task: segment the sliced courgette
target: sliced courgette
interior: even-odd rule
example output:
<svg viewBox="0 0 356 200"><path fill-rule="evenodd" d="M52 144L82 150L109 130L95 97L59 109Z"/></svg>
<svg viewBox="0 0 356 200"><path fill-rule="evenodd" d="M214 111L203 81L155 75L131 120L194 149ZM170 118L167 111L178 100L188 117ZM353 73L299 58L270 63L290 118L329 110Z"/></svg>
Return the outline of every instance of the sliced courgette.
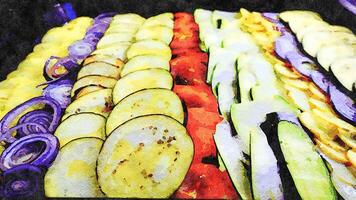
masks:
<svg viewBox="0 0 356 200"><path fill-rule="evenodd" d="M107 117L109 113L111 110L113 104L112 101L112 89L103 89L98 91L92 92L74 101L66 108L65 112L65 116L67 117L73 114L85 112L91 112ZM65 119L64 115L62 119Z"/></svg>
<svg viewBox="0 0 356 200"><path fill-rule="evenodd" d="M83 77L93 75L97 75L109 77L116 79L119 79L120 75L120 71L121 69L113 65L102 62L93 62L82 67L78 73L77 78L78 79L82 78Z"/></svg>
<svg viewBox="0 0 356 200"><path fill-rule="evenodd" d="M214 134L214 138L217 148L222 159L233 183L242 199L246 199L249 200L253 199L251 190L250 185L250 181L248 175L247 170L244 165L245 159L243 156L243 152L241 146L241 142L237 136L232 136L232 131L229 122L225 121L225 120L216 125L216 133Z"/></svg>
<svg viewBox="0 0 356 200"><path fill-rule="evenodd" d="M330 68L331 64L339 60L347 57L351 57L356 55L356 45L344 44L332 44L330 45L326 45L324 46L318 51L317 56L318 63L327 71L329 71L329 66Z"/></svg>
<svg viewBox="0 0 356 200"><path fill-rule="evenodd" d="M294 10L290 11L285 11L279 14L279 18L283 20L284 22L288 22L292 20L295 20L300 18L311 19L322 20L322 19L319 14L311 11L301 10Z"/></svg>
<svg viewBox="0 0 356 200"><path fill-rule="evenodd" d="M288 24L293 33L297 33L298 35L298 32L302 31L307 28L313 26L329 26L329 24L327 22L317 19L299 18L301 19L296 19L290 20Z"/></svg>
<svg viewBox="0 0 356 200"><path fill-rule="evenodd" d="M92 76L87 76L83 77L76 81L72 88L71 95L73 97L84 88L88 86L99 86L102 88L113 88L115 85L117 81L116 79L104 76L90 75Z"/></svg>
<svg viewBox="0 0 356 200"><path fill-rule="evenodd" d="M345 32L352 33L352 31L351 30L347 28L342 26L330 25L322 23L320 24L313 24L313 26L309 26L305 28L300 30L296 33L295 33L297 37L298 41L302 41L303 37L304 39L305 34L312 32L324 31L337 32Z"/></svg>
<svg viewBox="0 0 356 200"><path fill-rule="evenodd" d="M352 91L353 85L355 85L356 81L356 75L355 77L356 71L356 57L349 57L341 59L340 59L332 63L330 67L330 70L332 73L343 86L350 91Z"/></svg>
<svg viewBox="0 0 356 200"><path fill-rule="evenodd" d="M184 120L184 113L183 109L182 104L179 98L175 93L170 90L164 89L145 89L134 93L126 97L119 102L115 107L109 116L106 127L107 134L110 134L114 129L130 119L140 116L154 114L163 114L171 117L183 124Z"/></svg>
<svg viewBox="0 0 356 200"><path fill-rule="evenodd" d="M144 27L140 28L135 37L137 41L142 40L158 40L163 42L168 45L169 45L172 39L173 35L173 30L174 29L163 26L152 26L148 27Z"/></svg>
<svg viewBox="0 0 356 200"><path fill-rule="evenodd" d="M103 143L102 139L96 138L81 138L72 141L62 147L56 159L53 164L48 170L45 176L44 183L45 193L46 197L86 197L84 198L93 197L104 197L104 195L101 191L97 180L96 171L96 161Z"/></svg>
<svg viewBox="0 0 356 200"><path fill-rule="evenodd" d="M83 66L87 65L91 63L98 62L102 62L110 64L120 68L124 65L124 63L123 61L112 56L107 55L103 55L97 54L95 55L91 55L84 60L83 62Z"/></svg>
<svg viewBox="0 0 356 200"><path fill-rule="evenodd" d="M98 158L98 164L97 168L98 176L98 180L102 190L108 197L127 198L168 198L177 190L186 175L193 157L193 143L184 126L172 118L162 115L152 115L135 118L121 125L111 133L105 142Z"/></svg>
<svg viewBox="0 0 356 200"><path fill-rule="evenodd" d="M155 55L140 55L142 56L137 56L132 58L126 63L124 68L121 71L121 77L125 76L127 74L132 72L146 69L159 68L169 71L170 67L169 62L170 61L161 56Z"/></svg>
<svg viewBox="0 0 356 200"><path fill-rule="evenodd" d="M156 88L160 88L171 89L173 85L173 79L171 75L168 71L161 69L145 69L147 70L142 70L130 73L118 80L113 90L113 100L116 105L120 100L129 95L137 91L144 89Z"/></svg>
<svg viewBox="0 0 356 200"><path fill-rule="evenodd" d="M136 56L143 55L158 55L163 57L170 61L171 57L171 50L168 45L162 42L153 40L142 40L131 45L130 47L127 51L127 58L130 59Z"/></svg>
<svg viewBox="0 0 356 200"><path fill-rule="evenodd" d="M82 113L78 114L73 114L63 121L61 123L56 130L54 134L58 139L60 143L60 147L62 147L71 141L79 138L90 137L94 137L99 138L103 140L106 138L105 131L105 126L106 120L103 116L93 113Z"/></svg>
<svg viewBox="0 0 356 200"><path fill-rule="evenodd" d="M323 161L317 152L311 140L301 127L289 121L282 121L278 123L278 137L281 148L289 170L299 194L302 199L310 200L319 199L337 199L336 194L332 185L328 171Z"/></svg>

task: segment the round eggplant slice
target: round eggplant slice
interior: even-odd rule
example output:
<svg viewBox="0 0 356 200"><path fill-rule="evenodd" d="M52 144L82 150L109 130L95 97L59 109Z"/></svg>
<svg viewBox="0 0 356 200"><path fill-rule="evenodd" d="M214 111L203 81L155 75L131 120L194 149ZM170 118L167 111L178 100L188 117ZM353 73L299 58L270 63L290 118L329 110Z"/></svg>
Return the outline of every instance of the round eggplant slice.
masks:
<svg viewBox="0 0 356 200"><path fill-rule="evenodd" d="M94 92L92 92L78 99L77 99L70 104L65 111L65 115L61 118L64 119L69 116L73 114L85 112L91 112L102 115L102 116L107 117L112 108L112 90L110 89L105 89Z"/></svg>
<svg viewBox="0 0 356 200"><path fill-rule="evenodd" d="M335 44L352 44L356 43L356 39L355 35L351 33L339 32L333 32L321 31L319 32L315 32L307 33L304 37L302 41L303 49L311 56L316 57L317 54L322 47L326 45Z"/></svg>
<svg viewBox="0 0 356 200"><path fill-rule="evenodd" d="M120 22L121 23L111 24L110 26L105 33L106 34L121 33L125 33L134 35L136 33L140 26L138 25L128 23Z"/></svg>
<svg viewBox="0 0 356 200"><path fill-rule="evenodd" d="M134 24L138 26L140 26L144 23L145 19L139 15L131 13L126 13L128 14L119 14L114 16L112 22L111 20L111 24L124 23Z"/></svg>
<svg viewBox="0 0 356 200"><path fill-rule="evenodd" d="M309 27L314 26L318 26L329 25L329 24L321 20L317 19L313 19L301 18L302 19L294 20L290 20L288 24L293 33L297 33Z"/></svg>
<svg viewBox="0 0 356 200"><path fill-rule="evenodd" d="M130 59L136 56L141 55L159 55L169 60L171 59L171 51L170 47L166 44L162 42L154 40L142 40L131 45L130 47L127 51L127 58Z"/></svg>
<svg viewBox="0 0 356 200"><path fill-rule="evenodd" d="M170 90L164 89L147 89L139 91L128 96L121 100L115 107L109 116L106 124L106 128L107 134L110 134L114 129L130 119L140 116L154 114L163 114L171 117L183 124L184 120L184 113L182 104L179 98L175 93Z"/></svg>
<svg viewBox="0 0 356 200"><path fill-rule="evenodd" d="M145 70L137 71L129 74L118 80L113 90L113 100L115 104L116 104L124 98L129 95L137 91L144 89L156 88L160 88L171 89L173 85L173 79L171 75L168 71L161 69L149 69Z"/></svg>
<svg viewBox="0 0 356 200"><path fill-rule="evenodd" d="M118 68L110 64L105 63L101 62L95 62L84 66L85 67L82 67L78 74L77 78L79 79L86 76L94 75L110 77L116 79L118 79L120 76L120 68Z"/></svg>
<svg viewBox="0 0 356 200"><path fill-rule="evenodd" d="M173 29L167 27L161 26L153 26L149 27L146 27L140 28L138 32L136 34L136 40L149 40L147 39L154 40L158 40L163 42L168 45L169 45L172 39L173 35Z"/></svg>
<svg viewBox="0 0 356 200"><path fill-rule="evenodd" d="M134 34L128 33L110 33L112 34L107 34L98 42L97 47L98 49L103 48L107 46L109 46L113 44L113 43L124 42L133 42L134 36Z"/></svg>
<svg viewBox="0 0 356 200"><path fill-rule="evenodd" d="M138 56L134 57L128 61L125 65L125 66L121 71L121 77L122 77L129 73L136 71L147 69L157 68L164 69L168 71L170 70L169 60L168 60L161 56L155 55L140 55L142 56Z"/></svg>
<svg viewBox="0 0 356 200"><path fill-rule="evenodd" d="M168 198L176 191L184 179L191 163L193 156L194 150L192 141L184 126L174 119L164 115L149 115L135 118L123 124L112 132L105 142L98 158L98 164L97 168L98 176L98 180L102 190L108 197L129 198Z"/></svg>
<svg viewBox="0 0 356 200"><path fill-rule="evenodd" d="M146 27L159 26L165 26L171 29L173 29L174 23L173 21L174 17L172 13L163 13L149 18L143 23L142 27Z"/></svg>
<svg viewBox="0 0 356 200"><path fill-rule="evenodd" d="M96 54L102 55L114 57L114 58L122 60L126 60L126 52L129 47L130 47L131 43L126 43L127 42L123 43L116 43L102 49L98 49L91 53L94 55L98 55Z"/></svg>
<svg viewBox="0 0 356 200"><path fill-rule="evenodd" d="M103 116L93 113L82 113L76 114L70 116L61 123L58 127L54 135L58 138L61 148L69 142L78 138L89 137L94 137L99 138L105 140L105 126L106 120Z"/></svg>
<svg viewBox="0 0 356 200"><path fill-rule="evenodd" d="M350 57L342 59L338 59L338 60L332 63L330 69L332 73L336 78L344 87L350 91L352 91L353 84L355 84L356 82L356 57L354 56L355 57ZM336 52L333 53L337 54Z"/></svg>
<svg viewBox="0 0 356 200"><path fill-rule="evenodd" d="M348 57L355 56L356 54L356 45L344 44L334 44L330 45L327 45L320 49L317 54L317 59L320 65L327 71L329 71L329 67L330 67L332 63L337 62L341 59Z"/></svg>
<svg viewBox="0 0 356 200"><path fill-rule="evenodd" d="M121 60L111 56L105 55L95 54L97 55L92 55L86 59L84 60L83 65L84 66L94 62L102 62L113 65L120 68L124 65L124 62Z"/></svg>
<svg viewBox="0 0 356 200"><path fill-rule="evenodd" d="M84 88L88 86L99 86L103 88L113 88L115 85L117 81L116 79L104 76L92 75L88 76L86 76L79 79L74 85L72 89L71 94L72 98L74 96Z"/></svg>
<svg viewBox="0 0 356 200"><path fill-rule="evenodd" d="M93 92L104 89L106 89L100 86L87 86L81 89L80 90L75 96L75 99L77 99L90 93Z"/></svg>
<svg viewBox="0 0 356 200"><path fill-rule="evenodd" d="M351 33L353 32L349 29L345 27L341 26L333 25L329 25L326 23L321 23L319 24L314 24L298 31L296 34L298 41L302 41L303 37L304 39L305 34L313 32L323 31L338 32L344 32Z"/></svg>
<svg viewBox="0 0 356 200"><path fill-rule="evenodd" d="M49 169L45 176L45 195L48 197L102 197L104 196L100 190L96 175L96 163L98 155L103 143L102 139L94 138L81 138L72 141L64 146L62 148L59 154L53 164Z"/></svg>

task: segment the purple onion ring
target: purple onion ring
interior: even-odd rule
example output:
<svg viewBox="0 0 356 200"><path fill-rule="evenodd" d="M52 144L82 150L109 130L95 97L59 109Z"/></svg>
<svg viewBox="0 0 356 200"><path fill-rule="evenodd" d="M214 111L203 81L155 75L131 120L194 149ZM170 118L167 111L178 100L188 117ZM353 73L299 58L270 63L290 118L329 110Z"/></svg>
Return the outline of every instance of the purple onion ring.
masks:
<svg viewBox="0 0 356 200"><path fill-rule="evenodd" d="M19 120L17 125L19 125L28 124L28 125L24 127L17 130L17 135L18 137L22 137L31 134L40 134L47 133L47 130L53 118L52 114L46 111L42 110L35 110L30 112L29 112L22 116ZM29 123L34 123L37 125L29 125ZM44 130L41 128L45 128Z"/></svg>

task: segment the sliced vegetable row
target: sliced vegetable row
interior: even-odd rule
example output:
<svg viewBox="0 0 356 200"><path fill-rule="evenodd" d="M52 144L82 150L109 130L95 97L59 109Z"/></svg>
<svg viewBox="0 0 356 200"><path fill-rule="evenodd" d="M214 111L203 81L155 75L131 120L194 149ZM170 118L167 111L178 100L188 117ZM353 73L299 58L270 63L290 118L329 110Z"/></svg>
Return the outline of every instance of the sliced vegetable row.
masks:
<svg viewBox="0 0 356 200"><path fill-rule="evenodd" d="M120 72L125 60L121 52L126 52L127 46L142 23L144 19L138 15L132 14L116 15L112 17L113 13L108 13L105 17L108 25L99 25L94 29L104 35L98 42L97 48L88 58L83 61L82 66L78 73L76 81L71 92L71 96L74 100L66 109L60 125L56 130L55 135L58 139L60 144L60 152L52 166L49 169L45 176L45 194L49 197L104 197L96 177L96 162L98 158L99 152L106 138L105 127L107 118L112 109L112 89L120 77ZM133 18L137 19L126 25L136 27L132 32L122 32L121 26ZM111 36L121 34L123 38ZM103 45L110 40L110 45ZM76 186L83 186L79 190Z"/></svg>
<svg viewBox="0 0 356 200"><path fill-rule="evenodd" d="M220 49L220 56L211 55L209 62L212 89L218 97L219 108L226 120L217 125L217 129L214 137L218 150L237 190L243 199L293 199L298 198L309 199L334 199L336 196L325 166L319 154L314 150L313 145L307 134L301 127L296 119L299 112L292 104L287 103L285 91L281 86L283 85L279 77L275 72L273 64L265 51L274 47L269 41L279 34L264 31L268 27L274 28L271 23L264 22L260 13L251 13L242 9L240 13L232 13L217 11L196 10L195 16L200 27L210 27L209 31L202 32L201 37L208 51L212 53L216 49ZM305 169L309 169L308 176L308 181L303 181ZM221 84L228 88L219 90ZM244 33L248 28L256 30ZM211 25L207 25L210 20ZM234 126L230 125L232 121Z"/></svg>
<svg viewBox="0 0 356 200"><path fill-rule="evenodd" d="M169 70L169 61L172 55L168 44L172 41L173 13L164 13L147 19L142 25L135 36L135 42L129 48L127 52L128 61L121 72L122 78L117 82L113 91L113 97L115 106L106 123L106 132L108 136L99 155L97 170L99 183L103 192L109 197L134 198L168 198L179 187L185 176L193 157L193 144L183 125L184 115L182 104L179 98L171 89L173 85L173 80Z"/></svg>
<svg viewBox="0 0 356 200"><path fill-rule="evenodd" d="M208 61L208 55L200 51L199 46L199 30L198 26L194 21L193 15L186 13L175 13L174 30L173 40L170 45L174 56L170 63L175 85L173 89L186 104L188 117L187 124L187 130L193 141L195 150L193 162L188 171L182 184L176 192L174 198L195 198L202 199L207 198L226 199L236 199L237 195L226 171L219 170L219 166L216 149L213 138L216 124L221 121L217 108L217 103L206 82L206 65Z"/></svg>
<svg viewBox="0 0 356 200"><path fill-rule="evenodd" d="M89 28L83 40L79 40L72 44L68 47L69 55L63 58L51 56L46 62L43 69L44 74L50 81L46 83L48 86L44 88L42 96L33 98L16 107L4 116L1 121L1 140L5 142L9 145L1 155L0 161L1 170L5 171L4 176L5 182L1 191L1 196L8 198L39 198L44 195L43 190L43 179L44 171L51 166L58 153L59 145L58 139L52 135L59 124L63 109L69 104L70 100L69 94L72 86L70 77L76 74L73 70L90 52L84 54L80 51L74 51L73 49L84 46L89 46L91 51L95 48L96 43L87 38L91 33ZM92 29L97 24L106 23L105 20L98 16L91 27ZM54 58L58 60L53 65L50 63ZM63 69L60 74L55 70L50 69ZM33 174L33 177L25 174ZM98 36L98 40L102 36Z"/></svg>

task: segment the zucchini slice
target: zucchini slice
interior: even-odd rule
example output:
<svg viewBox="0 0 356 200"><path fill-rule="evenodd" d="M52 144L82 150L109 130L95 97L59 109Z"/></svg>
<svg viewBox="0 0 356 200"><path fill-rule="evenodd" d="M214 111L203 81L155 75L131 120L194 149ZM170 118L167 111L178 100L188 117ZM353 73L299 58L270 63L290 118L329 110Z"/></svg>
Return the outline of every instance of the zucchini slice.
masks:
<svg viewBox="0 0 356 200"><path fill-rule="evenodd" d="M214 140L220 155L233 183L242 199L250 200L253 199L251 190L250 186L250 182L247 171L244 165L245 160L239 139L237 136L232 136L232 131L229 122L225 121L225 120L216 125L216 132L214 135Z"/></svg>
<svg viewBox="0 0 356 200"><path fill-rule="evenodd" d="M105 36L101 38L99 42L97 44L96 48L99 49L104 48L104 47L112 45L113 43L128 42L133 42L134 40L134 34L130 33L112 33L110 34L105 34Z"/></svg>
<svg viewBox="0 0 356 200"><path fill-rule="evenodd" d="M126 52L129 47L130 47L131 43L126 43L127 42L123 43L116 43L102 49L98 49L91 53L94 55L99 54L113 57L124 61L125 59L126 61Z"/></svg>
<svg viewBox="0 0 356 200"><path fill-rule="evenodd" d="M96 138L81 138L72 141L62 147L56 159L53 164L49 169L45 176L44 183L45 193L46 197L104 197L97 180L96 171L96 161L103 143L102 139Z"/></svg>
<svg viewBox="0 0 356 200"><path fill-rule="evenodd" d="M353 85L355 85L356 83L356 78L355 73L356 75L356 57L350 57L346 58L338 60L331 64L330 70L332 73L343 86L350 91L352 91Z"/></svg>
<svg viewBox="0 0 356 200"><path fill-rule="evenodd" d="M158 40L163 42L168 45L169 45L173 37L173 30L174 29L163 26L152 26L148 27L144 27L140 28L135 37L137 41L142 40Z"/></svg>
<svg viewBox="0 0 356 200"><path fill-rule="evenodd" d="M113 98L115 105L121 100L127 96L135 92L143 89L158 88L172 89L173 85L173 79L171 75L168 71L161 69L147 69L130 73L118 80L113 90Z"/></svg>
<svg viewBox="0 0 356 200"><path fill-rule="evenodd" d="M99 86L102 88L113 88L117 82L116 79L104 76L90 75L92 76L87 76L83 77L76 81L72 88L71 95L73 97L84 88L88 86Z"/></svg>
<svg viewBox="0 0 356 200"><path fill-rule="evenodd" d="M171 117L183 124L184 120L184 113L182 104L179 97L175 93L170 90L164 89L145 89L134 93L126 97L119 102L115 107L109 116L106 127L107 134L110 134L114 129L130 119L140 116L154 114L163 114Z"/></svg>
<svg viewBox="0 0 356 200"><path fill-rule="evenodd" d="M101 62L95 62L91 63L82 67L78 73L77 78L78 79L82 78L83 77L91 75L97 75L109 77L116 79L119 79L121 69L117 67L110 64L105 63Z"/></svg>
<svg viewBox="0 0 356 200"><path fill-rule="evenodd" d="M329 71L329 68L332 63L341 59L348 57L356 56L356 45L344 44L332 44L330 45L326 45L324 46L318 51L317 56L318 63L327 71Z"/></svg>
<svg viewBox="0 0 356 200"><path fill-rule="evenodd" d="M173 18L174 20L174 17L172 13L163 13L149 18L143 23L142 27L144 28L154 26L165 26L171 29L173 29L174 23Z"/></svg>
<svg viewBox="0 0 356 200"><path fill-rule="evenodd" d="M121 125L111 133L105 142L98 158L98 167L97 165L98 180L102 190L108 197L127 198L168 198L176 191L184 179L187 172L192 161L194 152L193 143L184 126L172 118L162 115L150 115L132 119Z"/></svg>
<svg viewBox="0 0 356 200"><path fill-rule="evenodd" d="M314 146L311 140L301 127L291 122L285 121L278 122L278 137L282 152L296 187L302 199L336 199L336 194L330 179L328 170L320 156L316 151Z"/></svg>
<svg viewBox="0 0 356 200"><path fill-rule="evenodd" d="M106 135L105 134L105 126L106 120L103 116L93 113L81 113L79 114L75 114L70 116L61 123L56 130L54 134L58 139L60 143L60 147L62 147L71 141L78 138L91 137L101 138L99 139L105 140Z"/></svg>
<svg viewBox="0 0 356 200"><path fill-rule="evenodd" d="M133 24L139 26L141 26L144 22L145 20L146 19L137 14L131 13L127 13L125 14L119 14L114 16L110 24L110 25L115 24L124 23Z"/></svg>
<svg viewBox="0 0 356 200"><path fill-rule="evenodd" d="M171 59L171 51L170 47L166 44L160 41L152 40L142 40L131 45L129 49L127 51L127 58L130 59L136 56L143 55L159 55L169 60Z"/></svg>
<svg viewBox="0 0 356 200"><path fill-rule="evenodd" d="M354 44L356 43L356 39L355 35L351 33L339 32L324 32L320 31L318 32L313 32L305 34L305 35L302 41L303 49L311 56L316 57L316 56L318 52L323 46L333 44Z"/></svg>
<svg viewBox="0 0 356 200"><path fill-rule="evenodd" d="M78 113L87 112L91 112L107 117L112 107L112 89L104 89L94 92L92 92L74 101L66 108L65 112L65 116L61 118L64 119L70 115Z"/></svg>
<svg viewBox="0 0 356 200"><path fill-rule="evenodd" d="M103 89L106 89L100 86L87 86L79 90L77 94L75 95L75 99L77 99L90 93L93 92Z"/></svg>
<svg viewBox="0 0 356 200"><path fill-rule="evenodd" d="M168 60L161 56L155 55L140 55L142 56L137 56L132 58L126 63L124 68L121 71L121 78L129 73L136 71L147 69L157 68L164 69L168 71L170 70L170 67L169 60Z"/></svg>
<svg viewBox="0 0 356 200"><path fill-rule="evenodd" d="M324 31L335 32L344 32L351 33L353 32L349 29L345 27L341 26L324 24L325 23L321 23L317 24L314 24L298 31L299 32L295 33L297 37L298 41L302 41L303 37L304 39L305 34L312 32Z"/></svg>
<svg viewBox="0 0 356 200"><path fill-rule="evenodd" d="M309 19L322 20L322 19L319 14L311 11L301 10L294 10L290 11L285 11L279 14L279 18L283 20L283 21L288 23L289 21L294 20L301 18Z"/></svg>
<svg viewBox="0 0 356 200"><path fill-rule="evenodd" d="M114 57L107 55L103 55L97 54L95 55L91 55L83 61L83 66L87 65L91 63L98 62L102 62L113 65L119 68L121 68L124 64L125 63L121 60Z"/></svg>
<svg viewBox="0 0 356 200"><path fill-rule="evenodd" d="M293 33L297 33L306 29L309 27L314 26L328 26L330 25L326 22L321 20L313 19L303 18L301 18L297 20L296 19L289 21L289 23L288 24Z"/></svg>

